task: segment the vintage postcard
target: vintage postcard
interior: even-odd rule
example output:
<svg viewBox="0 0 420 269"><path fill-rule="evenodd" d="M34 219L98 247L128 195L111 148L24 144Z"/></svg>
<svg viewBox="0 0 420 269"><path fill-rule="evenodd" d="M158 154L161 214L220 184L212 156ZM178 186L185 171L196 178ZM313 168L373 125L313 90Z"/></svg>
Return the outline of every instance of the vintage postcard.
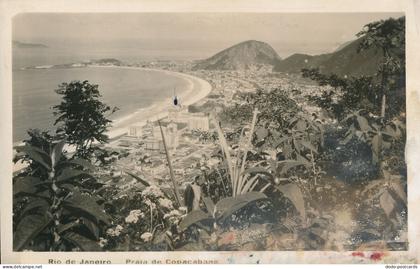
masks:
<svg viewBox="0 0 420 269"><path fill-rule="evenodd" d="M96 264L120 263L131 264L296 263L417 263L419 231L419 177L416 167L419 163L419 105L418 54L415 47L419 40L418 1L362 2L347 1L339 6L331 1L265 2L245 1L209 2L182 1L176 4L168 2L93 1L88 4L20 1L2 1L1 58L1 116L2 163L1 254L3 263Z"/></svg>

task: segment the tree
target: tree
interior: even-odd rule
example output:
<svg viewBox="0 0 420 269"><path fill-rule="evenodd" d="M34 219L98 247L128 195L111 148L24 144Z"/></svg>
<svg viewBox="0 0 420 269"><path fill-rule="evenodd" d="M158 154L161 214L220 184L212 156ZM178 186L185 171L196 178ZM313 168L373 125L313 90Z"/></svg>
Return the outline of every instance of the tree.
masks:
<svg viewBox="0 0 420 269"><path fill-rule="evenodd" d="M362 37L358 50L360 51L373 48L382 52L383 59L378 71L381 81L381 93L382 97L381 108L381 118L384 119L386 115L386 98L392 88L401 88L398 82L404 81L405 67L405 17L401 17L397 19L391 18L386 20L382 20L367 24L362 31L357 34L358 37Z"/></svg>
<svg viewBox="0 0 420 269"><path fill-rule="evenodd" d="M375 81L375 77L371 76L349 77L344 78L334 74L322 74L318 68L301 69L302 77L316 81L321 86L329 85L333 89L325 91L319 96L311 96L310 100L320 107L333 114L333 116L340 120L349 113L355 110L366 109L373 112L380 107L379 99L376 96L377 88L380 88Z"/></svg>
<svg viewBox="0 0 420 269"><path fill-rule="evenodd" d="M67 141L71 144L76 146L76 155L80 157L90 158L94 150L92 143L96 141L100 143L104 143L108 141L108 137L105 133L109 128L111 121L106 117L115 112L118 108L112 108L99 100L101 95L98 89L98 85L91 84L87 80L83 81L73 81L70 83L62 83L55 92L62 95L63 101L58 105L54 106L54 116L57 117L54 125L61 124L57 130L57 134L67 136Z"/></svg>
<svg viewBox="0 0 420 269"><path fill-rule="evenodd" d="M372 150L372 162L379 167L379 171L385 176L385 154L396 141L402 138L399 134L404 127L402 122L395 126L394 121L404 120L401 114L405 108L405 17L396 19L391 18L370 23L365 25L364 29L357 34L359 45L357 51L370 50L377 53L381 53L379 66L375 75L369 76L353 77L342 79L333 74L327 75L321 74L318 69L302 69L302 75L318 82L319 85L328 85L341 90L341 96L336 96L338 100L337 104L347 110L337 114L342 123L347 123L348 129L344 140L346 145L355 134L364 135L365 142L369 144ZM314 100L317 104L326 109L334 109L331 95L324 95ZM393 104L387 106L387 99L392 100ZM342 119L347 114L349 115Z"/></svg>

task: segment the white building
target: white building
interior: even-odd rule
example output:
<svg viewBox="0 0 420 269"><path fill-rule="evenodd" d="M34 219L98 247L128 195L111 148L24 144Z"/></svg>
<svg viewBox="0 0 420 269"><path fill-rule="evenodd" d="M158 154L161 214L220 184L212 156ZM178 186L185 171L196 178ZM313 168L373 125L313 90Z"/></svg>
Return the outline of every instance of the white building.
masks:
<svg viewBox="0 0 420 269"><path fill-rule="evenodd" d="M145 140L145 148L146 150L155 151L164 151L164 147L163 142L162 140L158 140L154 138L149 139Z"/></svg>
<svg viewBox="0 0 420 269"><path fill-rule="evenodd" d="M146 150L158 150L163 151L164 149L161 129L159 125L155 125L147 132L150 132L147 139L145 143ZM176 149L179 144L178 131L178 127L175 122L171 121L166 127L164 126L161 127L165 138L166 145L168 149ZM145 131L143 128L143 134Z"/></svg>
<svg viewBox="0 0 420 269"><path fill-rule="evenodd" d="M171 121L167 126L167 127L164 133L165 133L165 140L168 148L173 149L175 150L178 146L179 145L178 130L178 126L175 122Z"/></svg>
<svg viewBox="0 0 420 269"><path fill-rule="evenodd" d="M143 128L144 127L140 126L133 125L129 127L129 130L127 135L131 137L141 138L140 137L142 136L143 132Z"/></svg>
<svg viewBox="0 0 420 269"><path fill-rule="evenodd" d="M188 128L191 130L197 129L203 131L208 131L210 126L209 117L206 115L199 113L201 114L195 113L197 114L190 114L188 120L187 125L188 123Z"/></svg>

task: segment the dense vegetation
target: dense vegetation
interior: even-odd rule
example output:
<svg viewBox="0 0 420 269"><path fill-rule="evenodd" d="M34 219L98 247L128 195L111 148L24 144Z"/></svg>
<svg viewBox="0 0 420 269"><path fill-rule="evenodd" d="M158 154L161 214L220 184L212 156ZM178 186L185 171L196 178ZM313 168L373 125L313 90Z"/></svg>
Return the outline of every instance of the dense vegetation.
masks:
<svg viewBox="0 0 420 269"><path fill-rule="evenodd" d="M169 190L153 184L153 180L141 178L129 172L141 185L124 192L102 183L103 170L109 169L103 155L110 156L108 151L95 155L94 142L106 142L105 131L110 122L104 115L113 109L98 100L98 87L85 81L61 85L57 92L63 95L63 102L57 107L57 121L63 124L53 136L46 132L31 130L24 146L18 147L15 161L25 160L29 165L14 177L14 249L38 250L242 250L353 249L369 242L402 242L406 228L406 171L404 159L405 135L405 53L404 18L369 23L358 35L366 39L360 45L360 50L374 46L383 57L383 62L374 76L354 77L342 77L335 74L323 74L315 69L302 70L302 77L318 83L320 92L307 97L310 103L321 110L311 113L281 88L268 91L264 90L242 95L238 103L211 117L214 133L202 133L199 138L219 144L213 157L220 161L210 168L205 162L199 163L201 174L192 179L182 195L173 175L170 154L166 154L172 184ZM346 210L354 213L358 227L349 229L343 214ZM63 149L66 143L76 146L75 154L70 154ZM387 244L390 249L400 249L406 246ZM96 162L102 166L92 166ZM86 110L90 116L83 115Z"/></svg>

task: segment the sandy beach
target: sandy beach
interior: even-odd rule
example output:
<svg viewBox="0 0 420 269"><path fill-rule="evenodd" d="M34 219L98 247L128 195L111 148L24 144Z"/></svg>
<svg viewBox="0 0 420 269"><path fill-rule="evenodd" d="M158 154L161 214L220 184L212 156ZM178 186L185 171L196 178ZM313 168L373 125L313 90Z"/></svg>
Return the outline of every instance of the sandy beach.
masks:
<svg viewBox="0 0 420 269"><path fill-rule="evenodd" d="M142 108L131 114L118 119L114 120L110 129L107 133L110 139L114 139L127 133L129 126L133 125L138 126L143 126L149 121L156 121L165 117L168 115L168 108L172 101L171 97L168 98L150 106L151 107ZM160 72L186 80L188 84L187 89L185 89L177 96L182 106L186 107L197 102L208 95L211 91L212 87L208 82L200 78L190 75L172 71L139 67L119 66L98 66L93 67L108 68L113 68L130 69Z"/></svg>
<svg viewBox="0 0 420 269"><path fill-rule="evenodd" d="M156 121L168 116L168 107L172 101L170 96L168 98L152 105L150 107L142 108L131 114L114 120L110 129L107 134L110 139L115 139L128 133L128 128L133 125L138 126L143 126L149 121ZM212 87L208 82L200 78L186 74L172 71L139 67L119 66L105 66L95 65L94 68L111 68L130 69L160 72L186 80L188 84L187 89L184 89L178 97L182 105L186 107L197 102L208 95L211 91ZM15 163L13 169L14 172L26 167L26 164L22 163ZM72 152L73 148L69 147L65 147L68 152ZM19 146L22 142L14 144Z"/></svg>

